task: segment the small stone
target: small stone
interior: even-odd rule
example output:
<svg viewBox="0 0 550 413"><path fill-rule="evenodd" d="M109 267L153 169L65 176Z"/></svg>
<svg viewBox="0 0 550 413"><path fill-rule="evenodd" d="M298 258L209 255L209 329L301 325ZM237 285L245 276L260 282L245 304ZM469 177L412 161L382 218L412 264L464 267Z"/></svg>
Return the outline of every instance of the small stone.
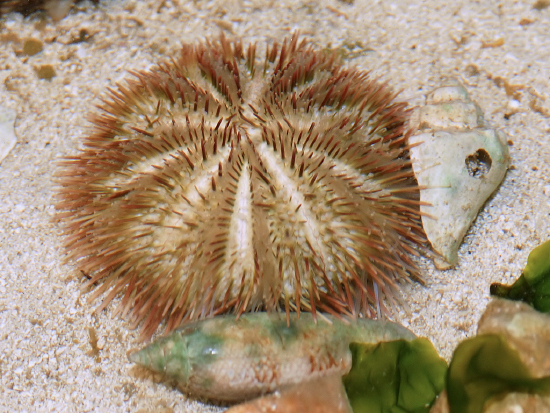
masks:
<svg viewBox="0 0 550 413"><path fill-rule="evenodd" d="M55 70L52 65L43 65L36 69L36 73L37 73L39 79L51 80L52 78L56 76L56 74Z"/></svg>
<svg viewBox="0 0 550 413"><path fill-rule="evenodd" d="M523 302L513 301L505 299L494 299L487 307L479 322L477 334L499 334L506 338L511 347L517 351L522 361L534 377L550 376L550 315L539 312Z"/></svg>
<svg viewBox="0 0 550 413"><path fill-rule="evenodd" d="M43 50L43 43L39 40L31 38L24 40L23 49L24 55L31 56L35 55L39 53Z"/></svg>
<svg viewBox="0 0 550 413"><path fill-rule="evenodd" d="M538 10L538 11L543 10L549 7L550 5L550 1L548 0L537 0L533 6L533 9Z"/></svg>

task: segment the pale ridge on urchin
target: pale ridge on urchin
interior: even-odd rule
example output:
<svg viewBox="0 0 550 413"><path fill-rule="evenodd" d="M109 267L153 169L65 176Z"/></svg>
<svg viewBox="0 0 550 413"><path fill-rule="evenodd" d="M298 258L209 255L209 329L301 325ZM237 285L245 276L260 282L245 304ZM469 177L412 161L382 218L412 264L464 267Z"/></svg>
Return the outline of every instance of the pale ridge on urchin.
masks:
<svg viewBox="0 0 550 413"><path fill-rule="evenodd" d="M145 72L132 72L135 78L111 91L92 120L94 127L79 154L61 161L57 176L59 185L58 217L63 229L68 258L91 277L86 286L98 285L91 299L108 292L100 310L119 294L123 297L118 310L143 326L143 336L150 336L164 319L168 332L186 321L229 311L239 314L249 310L324 311L337 314L376 316L380 297L393 298L399 281L418 277L412 257L425 243L419 212L418 189L410 164L405 130L409 114L405 103L394 103L395 93L360 70L343 68L332 53L318 51L296 36L266 48L265 57L256 58L256 43L246 47L239 41L217 40L183 47L179 57Z"/></svg>

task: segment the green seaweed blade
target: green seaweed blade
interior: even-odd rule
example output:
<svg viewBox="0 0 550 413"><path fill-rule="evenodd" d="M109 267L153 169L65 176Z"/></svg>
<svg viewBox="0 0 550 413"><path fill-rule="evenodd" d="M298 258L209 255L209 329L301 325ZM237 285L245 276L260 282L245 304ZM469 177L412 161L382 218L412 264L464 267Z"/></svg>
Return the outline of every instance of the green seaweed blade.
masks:
<svg viewBox="0 0 550 413"><path fill-rule="evenodd" d="M497 283L492 284L490 290L491 295L518 301L522 301L532 306L539 311L544 312L550 312L550 241L548 241L532 250L528 258L527 264L522 274L515 283L509 286Z"/></svg>
<svg viewBox="0 0 550 413"><path fill-rule="evenodd" d="M447 373L447 389L450 413L482 413L485 406L493 400L502 397L511 392L525 392L546 395L550 394L550 376L538 379L533 378L521 361L517 352L511 348L502 336L494 334L485 334L464 341L456 348Z"/></svg>
<svg viewBox="0 0 550 413"><path fill-rule="evenodd" d="M352 343L350 347L353 362L351 371L343 379L347 394L354 413L421 413L428 412L430 407L437 396L444 388L447 363L440 357L430 341L424 338L420 338L411 341L399 340L374 344L366 344Z"/></svg>

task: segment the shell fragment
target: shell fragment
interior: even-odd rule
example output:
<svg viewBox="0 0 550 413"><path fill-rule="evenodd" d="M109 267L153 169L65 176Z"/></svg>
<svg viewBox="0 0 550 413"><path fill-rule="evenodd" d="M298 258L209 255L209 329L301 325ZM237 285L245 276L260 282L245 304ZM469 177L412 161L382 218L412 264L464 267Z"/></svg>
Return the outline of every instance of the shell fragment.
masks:
<svg viewBox="0 0 550 413"><path fill-rule="evenodd" d="M15 111L0 106L0 163L8 154L14 147L16 143L16 137L14 129L14 126L16 115Z"/></svg>
<svg viewBox="0 0 550 413"><path fill-rule="evenodd" d="M411 152L414 173L421 187L420 200L431 205L421 207L423 227L433 248L443 259L436 257L435 264L438 269L447 269L456 265L458 258L458 250L466 233L486 200L496 189L504 178L510 159L505 134L487 125L482 112L478 105L471 100L465 87L454 79L450 79L427 96L426 105L417 110L411 126L419 131L410 138L410 144L414 146Z"/></svg>

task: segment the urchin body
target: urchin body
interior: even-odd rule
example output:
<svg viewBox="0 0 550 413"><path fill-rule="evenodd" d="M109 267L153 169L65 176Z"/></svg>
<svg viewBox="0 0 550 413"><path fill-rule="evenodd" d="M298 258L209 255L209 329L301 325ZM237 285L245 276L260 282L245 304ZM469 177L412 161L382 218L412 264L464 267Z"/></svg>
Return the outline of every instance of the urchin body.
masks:
<svg viewBox="0 0 550 413"><path fill-rule="evenodd" d="M122 294L121 313L130 312L136 323L144 322L144 335L150 336L164 319L169 331L184 322L228 311L239 313L260 309L279 309L373 316L381 296L391 297L399 281L417 275L411 257L425 241L420 222L417 187L410 164L405 130L408 114L405 103L394 103L394 93L385 86L369 79L367 72L340 67L333 54L317 51L296 38L267 48L263 59L256 58L256 46L224 40L183 47L180 57L134 77L103 100L102 113L93 117L94 128L79 154L60 163L58 215L66 236L67 253L83 272L91 274L90 285L100 282L92 298L108 292L103 305Z"/></svg>

